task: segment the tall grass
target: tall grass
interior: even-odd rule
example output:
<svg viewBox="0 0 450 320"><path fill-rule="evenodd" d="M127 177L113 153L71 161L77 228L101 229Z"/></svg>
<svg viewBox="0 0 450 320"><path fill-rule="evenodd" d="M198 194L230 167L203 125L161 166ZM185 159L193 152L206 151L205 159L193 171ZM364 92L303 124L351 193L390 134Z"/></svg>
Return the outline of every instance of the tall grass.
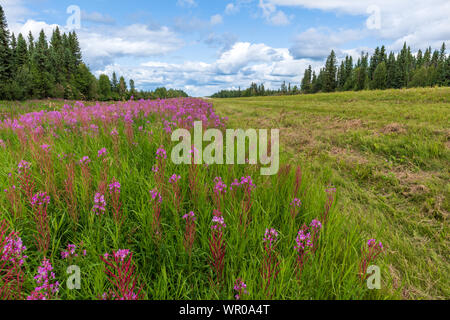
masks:
<svg viewBox="0 0 450 320"><path fill-rule="evenodd" d="M206 126L224 128L222 119L216 116L211 106L204 101L192 99L177 99L157 102L142 101L87 107L80 103L65 107L59 112L39 112L6 119L0 126L0 139L5 143L0 148L0 184L3 191L0 196L0 219L8 222L9 228L18 233L26 247L27 258L21 267L24 271L24 279L19 298L31 296L36 285L34 277L41 265L55 274L47 277L61 285L57 294L51 286L48 296L55 299L137 298L150 299L235 299L237 279L246 283L245 295L239 286L240 299L366 299L387 297L385 291L370 291L360 279L361 248L373 235L362 234L357 225L350 224L335 205L339 200L339 189L331 195L328 189L329 175L316 176L308 170L294 172L289 166L283 166L278 175L267 177L259 176L259 165L204 165L200 166L176 165L170 161L170 132L176 127L191 128L194 119L201 119ZM302 265L302 276L298 276L298 252L295 248L299 230L314 219L323 219L323 227L314 238L314 249ZM265 290L267 278L261 275L268 248L263 239L268 228L277 231L276 254L270 257L268 263L275 263L278 269L276 277L271 277L270 290ZM227 226L220 230L225 249L219 269L213 267L215 256L211 252L211 238L217 229L212 228L214 214L218 209ZM68 267L75 264L81 269L81 289L71 291L66 285ZM28 180L32 181L33 191L23 192L27 185L21 181L18 165L23 160L30 164ZM219 180L225 185L219 201L215 189ZM291 204L295 197L302 201L293 216ZM124 269L125 278L121 280L114 275ZM236 180L242 187L229 189ZM46 215L36 225L34 217ZM383 267L383 255L375 262ZM167 152L168 158L161 157L162 148ZM6 285L0 273L0 286ZM38 201L45 195L50 201ZM44 144L46 153L38 152ZM249 178L254 188L248 189Z"/></svg>

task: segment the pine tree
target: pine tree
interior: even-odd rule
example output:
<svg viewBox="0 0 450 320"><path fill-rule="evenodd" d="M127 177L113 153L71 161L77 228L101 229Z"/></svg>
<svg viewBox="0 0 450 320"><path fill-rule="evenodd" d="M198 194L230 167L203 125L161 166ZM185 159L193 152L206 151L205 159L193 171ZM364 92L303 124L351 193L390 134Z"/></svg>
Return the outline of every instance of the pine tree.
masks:
<svg viewBox="0 0 450 320"><path fill-rule="evenodd" d="M371 88L376 89L382 90L386 89L387 75L386 63L384 61L379 64L378 65L374 72L373 77Z"/></svg>
<svg viewBox="0 0 450 320"><path fill-rule="evenodd" d="M311 80L312 74L312 69L311 65L305 70L304 75L304 76L301 83L301 91L306 94L311 93L312 88L311 84L312 78Z"/></svg>
<svg viewBox="0 0 450 320"><path fill-rule="evenodd" d="M20 67L28 64L29 59L27 45L26 41L21 33L19 33L17 44L16 53L17 65L20 69Z"/></svg>
<svg viewBox="0 0 450 320"><path fill-rule="evenodd" d="M99 90L100 99L104 101L111 100L112 96L111 98L112 91L111 93L111 83L108 76L104 74L101 74L99 78L98 88Z"/></svg>
<svg viewBox="0 0 450 320"><path fill-rule="evenodd" d="M334 50L332 50L326 62L323 81L323 91L326 92L331 92L335 91L337 84L336 78L337 74L336 61L336 56Z"/></svg>
<svg viewBox="0 0 450 320"><path fill-rule="evenodd" d="M10 79L12 71L12 54L10 46L10 35L5 15L2 7L0 5L0 92L4 90L6 82Z"/></svg>

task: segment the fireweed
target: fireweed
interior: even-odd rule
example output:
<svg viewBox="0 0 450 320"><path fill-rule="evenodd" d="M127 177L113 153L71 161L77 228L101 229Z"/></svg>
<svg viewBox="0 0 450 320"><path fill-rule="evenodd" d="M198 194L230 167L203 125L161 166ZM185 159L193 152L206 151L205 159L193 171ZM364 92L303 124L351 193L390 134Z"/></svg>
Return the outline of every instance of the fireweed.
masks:
<svg viewBox="0 0 450 320"><path fill-rule="evenodd" d="M120 184L114 177L111 183L108 187L111 201L111 203L113 210L113 216L116 223L119 226L123 224L125 218L121 209L122 207L121 200L120 202L121 186Z"/></svg>
<svg viewBox="0 0 450 320"><path fill-rule="evenodd" d="M298 234L295 240L295 244L294 249L297 254L297 274L299 281L302 275L305 264L312 254L316 252L318 244L320 230L322 229L322 223L314 218L309 227L305 225L298 231Z"/></svg>
<svg viewBox="0 0 450 320"><path fill-rule="evenodd" d="M176 212L179 213L181 208L181 204L183 200L181 190L179 184L179 182L181 178L181 176L175 174L170 177L169 182L169 183L172 187L173 200L173 204L176 209Z"/></svg>
<svg viewBox="0 0 450 320"><path fill-rule="evenodd" d="M34 278L37 285L31 295L27 297L27 300L50 300L54 299L57 295L59 291L59 285L60 285L58 281L54 282L55 278L56 278L54 273L53 268L50 262L47 258L44 258L40 267L38 267L38 274Z"/></svg>
<svg viewBox="0 0 450 320"><path fill-rule="evenodd" d="M107 157L106 157L108 154L107 149L103 148L98 151L98 157L101 161L102 162L102 166L99 183L98 184L98 189L97 187L98 192L103 193L101 194L106 194L107 183L108 179L109 166Z"/></svg>
<svg viewBox="0 0 450 320"><path fill-rule="evenodd" d="M295 199L290 203L291 211L291 215L292 219L295 219L297 216L299 212L299 210L302 204L301 200L297 198L293 198Z"/></svg>
<svg viewBox="0 0 450 320"><path fill-rule="evenodd" d="M276 291L272 289L280 270L280 263L278 259L278 253L276 249L276 245L278 240L278 233L275 229L271 228L272 229L266 229L265 234L263 239L264 249L264 254L261 273L263 282L262 284L263 290L267 298L271 298Z"/></svg>
<svg viewBox="0 0 450 320"><path fill-rule="evenodd" d="M165 162L167 158L167 154L166 151L162 145L161 147L157 149L156 155L157 165L157 170L155 173L155 178L157 185L158 189L160 190L163 195L164 193L164 186Z"/></svg>
<svg viewBox="0 0 450 320"><path fill-rule="evenodd" d="M156 188L154 189L149 191L151 198L151 203L153 206L153 214L151 227L152 227L153 234L154 238L158 241L161 240L162 236L160 217L161 212L162 200L162 196L158 191Z"/></svg>
<svg viewBox="0 0 450 320"><path fill-rule="evenodd" d="M0 300L18 299L22 299L22 288L24 280L24 273L22 269L24 264L24 262L27 257L24 253L26 249L22 242L22 241L17 232L8 232L9 227L6 221L2 221L0 224Z"/></svg>
<svg viewBox="0 0 450 320"><path fill-rule="evenodd" d="M54 176L54 172L52 156L51 150L52 150L51 146L47 144L42 144L39 149L39 155L36 162L41 164L40 168L44 169L43 170L43 174L45 178L45 184L46 188L52 195L56 200L58 196L57 194Z"/></svg>
<svg viewBox="0 0 450 320"><path fill-rule="evenodd" d="M132 259L133 253L126 249L120 249L110 254L106 253L102 256L100 258L105 264L104 272L109 282L112 286L108 293L104 293L102 296L102 300L138 300L142 299L141 290L143 288L137 289L137 281L135 273L135 267Z"/></svg>
<svg viewBox="0 0 450 320"><path fill-rule="evenodd" d="M227 191L227 185L223 182L221 177L216 177L214 180L213 194L213 199L217 210L221 212L225 211L224 210L223 206L224 200L225 195Z"/></svg>
<svg viewBox="0 0 450 320"><path fill-rule="evenodd" d="M33 178L31 174L31 165L30 163L23 160L19 162L18 167L18 178L20 182L20 186L22 191L26 197L30 204L32 201L35 183Z"/></svg>
<svg viewBox="0 0 450 320"><path fill-rule="evenodd" d="M188 254L191 255L196 235L196 226L195 222L197 219L194 212L188 212L190 213L184 215L183 218L186 222L186 227L185 231L184 244L185 249Z"/></svg>
<svg viewBox="0 0 450 320"><path fill-rule="evenodd" d="M237 300L241 300L241 299L244 295L248 295L247 286L240 278L238 278L235 283L234 288L233 288L235 292L235 299Z"/></svg>
<svg viewBox="0 0 450 320"><path fill-rule="evenodd" d="M94 205L92 209L92 212L98 216L102 216L105 214L106 210L106 203L104 194L98 192L95 194L94 201Z"/></svg>
<svg viewBox="0 0 450 320"><path fill-rule="evenodd" d="M231 184L230 189L232 193L234 199L240 199L240 227L242 227L244 232L246 231L250 224L252 220L251 214L251 210L253 203L252 196L252 192L256 187L253 182L252 178L249 176L245 176L240 178L240 180L235 179ZM240 193L238 197L237 195L238 191Z"/></svg>
<svg viewBox="0 0 450 320"><path fill-rule="evenodd" d="M81 169L81 173L83 184L86 187L85 192L86 198L90 191L91 181L91 177L89 165L91 162L90 158L88 156L84 156L83 158L79 160L79 164Z"/></svg>
<svg viewBox="0 0 450 320"><path fill-rule="evenodd" d="M189 184L192 198L194 199L194 203L198 201L198 194L197 196L198 190L198 179L199 169L198 165L194 162L189 167ZM191 157L195 157L198 152L198 151L193 145L190 151Z"/></svg>
<svg viewBox="0 0 450 320"><path fill-rule="evenodd" d="M50 244L50 223L48 213L48 206L50 202L50 197L44 192L39 192L33 196L31 203L32 209L32 213L33 219L35 223L35 227L37 232L35 236L36 245L41 253L45 256L48 251Z"/></svg>
<svg viewBox="0 0 450 320"><path fill-rule="evenodd" d="M61 258L64 260L69 260L69 263L71 263L74 259L79 257L79 255L77 252L77 245L73 244L68 244L66 250L61 252ZM87 251L86 249L82 249L81 252L81 254L83 257L87 255ZM81 247L80 250L83 246L83 242L81 242L79 246Z"/></svg>
<svg viewBox="0 0 450 320"><path fill-rule="evenodd" d="M75 189L75 163L70 159L68 163L65 165L66 173L66 178L64 181L64 186L66 193L65 201L71 217L75 224L78 222L79 216L77 208L77 202L74 187Z"/></svg>
<svg viewBox="0 0 450 320"><path fill-rule="evenodd" d="M16 186L15 183L14 175L12 173L8 173L9 185L10 186L8 189L4 189L5 195L9 202L11 208L11 212L13 213L16 218L20 218L22 216L21 203L20 194L19 194Z"/></svg>
<svg viewBox="0 0 450 320"><path fill-rule="evenodd" d="M214 275L210 280L211 284L218 288L223 282L223 275L225 264L226 244L224 238L224 230L226 226L224 219L221 212L215 210L213 214L214 215L212 221L213 225L211 227L211 234L209 242L210 256L210 263L211 269Z"/></svg>
<svg viewBox="0 0 450 320"><path fill-rule="evenodd" d="M361 260L359 266L359 276L362 281L366 280L368 276L367 274L367 270L371 263L373 263L384 250L382 242L377 243L376 239L371 239L366 243L368 244L361 249Z"/></svg>

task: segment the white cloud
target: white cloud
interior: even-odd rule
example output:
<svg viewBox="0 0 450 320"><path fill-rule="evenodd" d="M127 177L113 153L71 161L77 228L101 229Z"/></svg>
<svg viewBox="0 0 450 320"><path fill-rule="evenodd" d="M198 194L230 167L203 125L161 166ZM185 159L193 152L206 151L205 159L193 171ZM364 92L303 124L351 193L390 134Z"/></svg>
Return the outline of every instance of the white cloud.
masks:
<svg viewBox="0 0 450 320"><path fill-rule="evenodd" d="M259 7L260 7L262 11L262 15L266 20L269 23L276 26L282 26L290 24L290 20L283 11L277 9L275 4L272 3L266 0L259 0Z"/></svg>
<svg viewBox="0 0 450 320"><path fill-rule="evenodd" d="M251 82L264 83L267 88L279 88L282 81L290 82L294 85L299 85L305 69L311 64L316 71L323 63L307 59L294 59L287 48L273 48L264 44L253 44L246 42L238 42L233 45L230 50L223 52L217 60L211 63L196 61L187 61L181 64L169 63L164 63L156 61L151 61L144 63L137 67L127 67L116 65L109 65L99 72L111 75L115 71L125 75L128 79L133 77L138 87L149 87L166 86L185 90L192 95L199 96L208 95L223 89L236 88L247 88Z"/></svg>
<svg viewBox="0 0 450 320"><path fill-rule="evenodd" d="M216 25L221 24L223 23L223 19L221 15L219 14L215 14L217 15L213 15L210 20L211 25Z"/></svg>
<svg viewBox="0 0 450 320"><path fill-rule="evenodd" d="M196 7L198 5L195 0L178 0L177 3L178 6L185 7Z"/></svg>
<svg viewBox="0 0 450 320"><path fill-rule="evenodd" d="M227 5L225 9L225 13L229 15L234 14L238 12L239 12L240 8L236 4L232 3L231 3L227 4Z"/></svg>
<svg viewBox="0 0 450 320"><path fill-rule="evenodd" d="M352 0L341 0L337 1L329 0L264 0L272 10L277 10L277 7L296 6L312 9L317 9L347 14L364 16L368 18L372 13L368 12L369 7L375 7L379 8L380 14L380 29L371 30L372 34L381 39L394 41L390 49L397 50L402 46L404 41L408 41L412 48L423 48L429 46L438 46L444 41L450 41L450 20L449 16L450 8L450 1L446 0L430 0L426 1L418 0L360 0L356 1Z"/></svg>
<svg viewBox="0 0 450 320"><path fill-rule="evenodd" d="M106 24L114 24L115 20L110 16L106 14L102 14L97 12L93 12L89 13L85 11L81 10L81 18L82 22L85 21L97 23Z"/></svg>
<svg viewBox="0 0 450 320"><path fill-rule="evenodd" d="M349 29L333 31L327 28L309 28L309 29L297 35L294 41L294 45L291 47L290 51L293 56L297 58L303 58L322 59L329 55L329 54L333 48L339 56L341 52L339 46L348 42L363 38L364 31L355 30Z"/></svg>
<svg viewBox="0 0 450 320"><path fill-rule="evenodd" d="M142 58L166 55L179 49L184 46L184 41L179 38L178 35L165 26L152 29L145 25L141 24L134 24L121 28L98 28L94 31L83 28L76 31L79 39L83 57L88 64L95 67L105 64L110 64L115 58L122 57L142 57ZM24 24L16 23L11 30L17 34L21 33L26 36L31 31L36 39L41 29L43 29L49 39L54 29L58 26L62 32L69 32L64 26L59 26L56 24L47 24L46 22L29 19Z"/></svg>

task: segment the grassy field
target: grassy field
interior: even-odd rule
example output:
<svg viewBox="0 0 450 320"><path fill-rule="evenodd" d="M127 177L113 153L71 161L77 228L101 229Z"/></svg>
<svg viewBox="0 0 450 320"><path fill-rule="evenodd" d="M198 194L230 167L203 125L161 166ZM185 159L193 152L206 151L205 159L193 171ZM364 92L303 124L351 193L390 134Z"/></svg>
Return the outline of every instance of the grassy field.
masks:
<svg viewBox="0 0 450 320"><path fill-rule="evenodd" d="M421 89L404 91L369 92L205 101L193 99L115 103L52 101L0 102L0 188L0 252L13 252L0 265L0 298L12 290L8 298L98 299L115 291L118 298L165 299L234 299L236 279L246 282L248 292L242 299L449 299L448 227L449 195L449 89ZM225 128L216 114L229 117L226 128L281 128L282 155L279 174L261 177L259 165L176 165L169 160L174 143L170 141L171 132L178 126L191 126L194 120L203 119L211 127ZM386 251L374 262L382 271L382 290L369 290L359 276L362 249L372 237L383 242ZM309 225L313 219L320 219L324 224L311 248L305 250L307 259L300 274L296 237L303 225ZM118 263L112 271L117 276L128 261L135 267L132 277L137 281L122 286L122 292L109 279L102 256L110 254L106 261ZM81 289L76 291L67 287L69 265L78 265L81 271ZM53 287L41 287L35 277L49 262L53 269L45 273ZM269 227L278 230L276 245L270 251L263 240ZM221 239L212 217L218 209L226 224ZM302 204L293 218L291 203L296 196ZM18 281L5 277L5 268L19 274ZM191 211L195 212L196 222L182 218ZM263 277L268 266L279 273ZM324 208L331 198L334 204L328 212ZM20 250L11 251L11 238ZM39 192L45 192L50 200L49 205ZM162 147L167 151L167 159L161 158ZM27 250L19 246L18 237ZM213 250L212 245L226 250Z"/></svg>
<svg viewBox="0 0 450 320"><path fill-rule="evenodd" d="M367 236L371 235L384 242L387 248L383 271L383 292L401 299L450 299L449 227L450 191L450 88L423 89L353 92L282 97L266 97L212 100L215 108L220 115L229 117L229 127L244 128L280 128L282 153L291 163L300 164L319 181L328 181L338 188L339 199L335 214L347 221L350 229Z"/></svg>

